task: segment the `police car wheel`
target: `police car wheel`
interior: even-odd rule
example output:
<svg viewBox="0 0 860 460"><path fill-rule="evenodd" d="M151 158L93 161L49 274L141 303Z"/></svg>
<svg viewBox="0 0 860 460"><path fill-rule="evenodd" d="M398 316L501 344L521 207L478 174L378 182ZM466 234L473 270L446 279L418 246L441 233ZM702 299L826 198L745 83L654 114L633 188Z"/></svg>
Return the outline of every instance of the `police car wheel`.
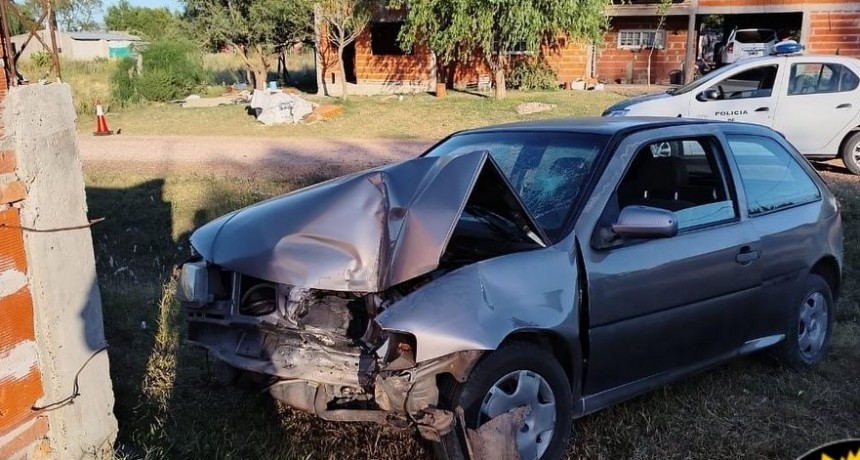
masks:
<svg viewBox="0 0 860 460"><path fill-rule="evenodd" d="M852 173L856 175L860 175L860 131L859 131L852 134L843 145L841 155L845 167Z"/></svg>

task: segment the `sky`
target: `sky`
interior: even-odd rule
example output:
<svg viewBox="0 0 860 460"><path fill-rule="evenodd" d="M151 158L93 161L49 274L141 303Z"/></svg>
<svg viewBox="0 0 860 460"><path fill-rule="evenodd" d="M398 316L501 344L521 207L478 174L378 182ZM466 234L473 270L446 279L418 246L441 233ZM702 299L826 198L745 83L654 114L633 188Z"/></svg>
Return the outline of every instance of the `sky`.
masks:
<svg viewBox="0 0 860 460"><path fill-rule="evenodd" d="M167 7L175 11L181 10L179 0L129 0L129 3L135 6L146 7ZM103 0L103 8L105 9L109 6L116 4L120 0Z"/></svg>
<svg viewBox="0 0 860 460"><path fill-rule="evenodd" d="M129 3L134 6L145 7L166 7L174 11L180 11L181 9L180 0L129 0ZM103 0L102 7L102 12L96 18L99 22L103 21L103 15L109 6L115 5L120 0Z"/></svg>

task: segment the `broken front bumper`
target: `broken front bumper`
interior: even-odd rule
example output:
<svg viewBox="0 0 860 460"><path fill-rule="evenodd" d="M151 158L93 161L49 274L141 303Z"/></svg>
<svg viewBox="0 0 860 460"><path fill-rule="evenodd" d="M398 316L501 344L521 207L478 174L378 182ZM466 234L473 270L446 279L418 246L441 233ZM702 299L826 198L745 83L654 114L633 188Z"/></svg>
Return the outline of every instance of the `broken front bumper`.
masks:
<svg viewBox="0 0 860 460"><path fill-rule="evenodd" d="M481 351L464 351L415 364L413 359L394 359L398 354L390 351L404 346L398 333L381 331L388 339L381 347L370 347L354 334L295 323L293 316L283 314L296 306L288 304L277 304L271 313L252 315L242 313L243 284L242 275L222 271L204 262L192 262L183 267L177 295L186 310L188 342L206 349L215 358L233 367L270 376L276 379L270 387L271 394L286 405L315 414L323 419L341 421L371 421L404 427L416 424L425 438L434 439L450 430L454 414L439 409L438 379L445 374L463 382L480 355ZM316 312L341 308L343 299L332 297L332 303L320 304L326 300L324 296L311 305ZM287 303L290 298L279 285L277 296ZM371 317L366 328L377 327ZM326 323L342 319L325 317ZM404 348L414 352L414 344Z"/></svg>

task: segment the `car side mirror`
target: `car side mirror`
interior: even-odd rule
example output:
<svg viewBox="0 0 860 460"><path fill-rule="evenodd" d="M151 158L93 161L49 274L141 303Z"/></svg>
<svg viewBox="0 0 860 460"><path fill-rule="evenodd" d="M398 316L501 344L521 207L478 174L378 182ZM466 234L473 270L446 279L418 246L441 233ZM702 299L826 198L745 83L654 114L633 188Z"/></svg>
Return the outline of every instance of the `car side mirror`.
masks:
<svg viewBox="0 0 860 460"><path fill-rule="evenodd" d="M697 100L701 102L705 102L713 100L718 100L720 97L719 92L715 89L708 89L699 93L696 97Z"/></svg>
<svg viewBox="0 0 860 460"><path fill-rule="evenodd" d="M674 213L665 209L637 205L633 206L628 206L621 210L619 217L616 223L612 225L612 231L618 235L623 236L637 238L663 238L676 236L678 232L678 222Z"/></svg>

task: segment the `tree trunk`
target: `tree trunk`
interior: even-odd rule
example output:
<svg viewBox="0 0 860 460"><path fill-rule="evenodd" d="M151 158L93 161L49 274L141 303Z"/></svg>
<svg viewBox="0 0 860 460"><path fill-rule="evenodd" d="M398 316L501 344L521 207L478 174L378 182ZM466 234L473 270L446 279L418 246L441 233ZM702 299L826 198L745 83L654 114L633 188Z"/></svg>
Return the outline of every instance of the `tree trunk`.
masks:
<svg viewBox="0 0 860 460"><path fill-rule="evenodd" d="M265 89L267 83L269 67L265 54L261 50L257 50L256 55L251 57L252 70L255 80L255 89Z"/></svg>
<svg viewBox="0 0 860 460"><path fill-rule="evenodd" d="M346 101L348 97L347 89L347 85L345 69L345 64L343 56L345 45L341 44L338 47L338 59L340 76L341 86L341 98Z"/></svg>
<svg viewBox="0 0 860 460"><path fill-rule="evenodd" d="M505 76L506 58L504 53L500 52L497 61L494 72L495 82L495 98L500 100L506 98L506 80Z"/></svg>

